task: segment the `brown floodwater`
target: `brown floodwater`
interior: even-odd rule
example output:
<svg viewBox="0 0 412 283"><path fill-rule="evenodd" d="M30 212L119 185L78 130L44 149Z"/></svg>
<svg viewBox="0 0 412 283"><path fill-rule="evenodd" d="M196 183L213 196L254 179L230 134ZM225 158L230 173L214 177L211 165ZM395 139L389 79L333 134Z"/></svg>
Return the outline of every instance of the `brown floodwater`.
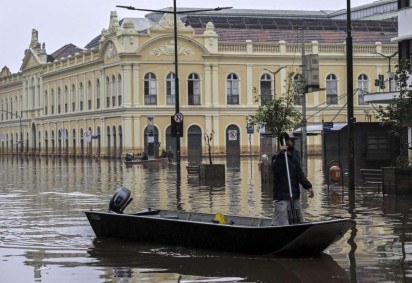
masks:
<svg viewBox="0 0 412 283"><path fill-rule="evenodd" d="M407 196L384 196L375 189L358 189L353 193L334 185L328 190L324 183L321 157L310 157L308 161L308 176L314 185L316 196L309 200L303 192L302 200L306 220L324 220L335 216L353 218L358 224L340 240L332 245L320 257L306 258L285 258L243 255L109 239L96 238L83 212L90 209L107 210L109 201L116 189L121 186L130 188L134 200L125 211L134 211L148 207L166 209L176 209L197 212L232 214L261 217L270 217L273 209L271 186L261 180L255 157L230 160L216 158L214 162L226 164L226 178L224 184L200 185L198 179L187 175L183 159L180 182L176 177L176 165L170 164L126 167L120 161L40 158L27 158L0 156L0 282L216 282L412 282L412 198Z"/></svg>

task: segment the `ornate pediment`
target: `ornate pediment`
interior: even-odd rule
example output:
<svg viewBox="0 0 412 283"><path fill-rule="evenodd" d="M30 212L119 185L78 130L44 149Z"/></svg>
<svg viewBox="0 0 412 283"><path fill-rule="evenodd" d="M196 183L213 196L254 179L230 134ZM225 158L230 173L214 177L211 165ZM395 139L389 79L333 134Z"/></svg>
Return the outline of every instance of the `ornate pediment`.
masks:
<svg viewBox="0 0 412 283"><path fill-rule="evenodd" d="M174 40L171 40L170 42L163 44L156 48L152 49L151 54L153 55L160 56L162 55L171 56L175 54L175 49ZM194 54L194 51L190 48L180 43L178 43L177 47L177 51L178 55L190 55Z"/></svg>
<svg viewBox="0 0 412 283"><path fill-rule="evenodd" d="M41 45L38 40L38 31L34 29L32 29L32 33L31 40L29 48L25 50L25 54L23 60L23 62L20 69L23 70L28 68L35 67L39 65L47 63L47 54L45 49L45 45L44 43Z"/></svg>
<svg viewBox="0 0 412 283"><path fill-rule="evenodd" d="M164 13L163 17L160 20L157 24L150 28L150 30L174 30L174 18L173 14L169 13ZM186 27L179 17L177 15L176 24L177 29L185 31L189 31L193 32L194 30L190 26Z"/></svg>
<svg viewBox="0 0 412 283"><path fill-rule="evenodd" d="M114 43L109 41L108 46L105 53L105 59L109 59L107 60L113 59L113 58L118 56L118 52L116 47Z"/></svg>

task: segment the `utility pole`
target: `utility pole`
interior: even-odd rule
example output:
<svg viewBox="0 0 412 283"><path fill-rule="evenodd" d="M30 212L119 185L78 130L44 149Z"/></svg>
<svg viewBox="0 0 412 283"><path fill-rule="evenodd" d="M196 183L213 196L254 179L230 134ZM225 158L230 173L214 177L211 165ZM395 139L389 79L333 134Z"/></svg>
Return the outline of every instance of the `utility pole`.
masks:
<svg viewBox="0 0 412 283"><path fill-rule="evenodd" d="M351 31L352 28L351 23L351 4L350 0L347 0L347 29L346 48L347 80L347 113L348 135L348 186L349 190L355 190L354 175L354 120L353 97L353 51Z"/></svg>
<svg viewBox="0 0 412 283"><path fill-rule="evenodd" d="M301 76L303 84L302 91L302 116L301 127L302 131L301 136L302 151L301 156L301 160L302 168L305 174L307 173L307 131L306 108L306 95L307 91L306 74L307 69L306 65L305 54L304 29L302 28L301 48L302 58L302 76Z"/></svg>

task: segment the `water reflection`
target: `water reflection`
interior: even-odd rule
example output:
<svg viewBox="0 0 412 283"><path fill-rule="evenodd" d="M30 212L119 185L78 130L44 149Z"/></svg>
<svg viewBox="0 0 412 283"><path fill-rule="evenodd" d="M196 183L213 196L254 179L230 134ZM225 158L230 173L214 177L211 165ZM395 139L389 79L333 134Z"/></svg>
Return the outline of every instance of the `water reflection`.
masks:
<svg viewBox="0 0 412 283"><path fill-rule="evenodd" d="M350 282L346 272L335 262L331 256L324 254L318 257L310 258L294 259L237 255L215 252L142 244L139 244L111 239L94 239L92 248L88 251L91 257L97 259L102 266L113 267L116 271L114 275L120 277L119 270L123 271L121 275L125 277L136 276L144 270L145 275L165 272L182 275L182 280L193 278L204 279L220 278L220 280L230 278L231 282L238 282L242 281L251 282L328 282L336 280L340 282ZM126 265L128 269L124 273Z"/></svg>
<svg viewBox="0 0 412 283"><path fill-rule="evenodd" d="M0 156L0 270L3 282L60 281L70 278L74 281L81 278L87 282L106 282L116 277L131 277L131 282L159 282L165 280L176 283L180 275L185 280L195 280L199 277L250 282L274 282L272 269L285 281L303 280L311 276L323 276L321 270L334 281L407 281L412 279L412 198L383 196L373 189L364 190L360 189L350 193L338 186L333 186L328 190L324 182L321 159L312 157L308 160L309 166L308 175L316 191L315 198L309 199L302 193L302 202L307 220L319 220L334 217L351 217L357 221L356 228L325 251L329 256L318 259L281 259L249 257L167 247L157 247L96 239L83 213L87 209L107 210L110 199L117 188L123 185L131 190L134 200L127 210L134 211L147 207L156 207L162 209L179 209L195 212L234 214L257 217L270 217L272 213L272 188L269 182L262 182L256 160L252 158L244 158L237 160L215 159L216 163L226 163L225 185L209 186L200 184L198 178L188 175L183 165L179 182L175 164L160 164L126 167L119 161L46 158L22 158ZM312 275L310 268L319 271ZM332 281L322 277L323 281Z"/></svg>

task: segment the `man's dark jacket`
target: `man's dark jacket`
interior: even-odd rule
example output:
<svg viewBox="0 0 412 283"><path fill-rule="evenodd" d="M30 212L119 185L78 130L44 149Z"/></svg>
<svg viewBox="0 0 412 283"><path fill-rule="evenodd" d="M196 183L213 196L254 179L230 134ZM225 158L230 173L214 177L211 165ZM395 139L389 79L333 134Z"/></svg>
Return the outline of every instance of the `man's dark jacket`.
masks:
<svg viewBox="0 0 412 283"><path fill-rule="evenodd" d="M273 196L274 200L289 200L290 196L285 159L285 155L283 152L279 152L272 157L272 168L274 175L274 194ZM299 184L301 184L303 188L308 189L312 187L312 184L308 180L305 175L302 169L299 158L295 151L287 153L290 176L292 191L294 199L300 199L300 189Z"/></svg>

